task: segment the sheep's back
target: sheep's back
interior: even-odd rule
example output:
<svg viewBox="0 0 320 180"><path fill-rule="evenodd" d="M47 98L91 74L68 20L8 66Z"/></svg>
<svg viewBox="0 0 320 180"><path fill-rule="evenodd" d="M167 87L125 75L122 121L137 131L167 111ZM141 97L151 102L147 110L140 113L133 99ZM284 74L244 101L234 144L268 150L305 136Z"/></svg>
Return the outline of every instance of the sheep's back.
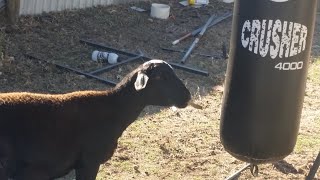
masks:
<svg viewBox="0 0 320 180"><path fill-rule="evenodd" d="M81 92L76 92L65 94L52 95L50 94L20 93L4 93L0 94L0 134L2 134L6 131L10 131L14 130L16 131L24 129L25 131L43 128L45 130L49 129L53 129L57 126L61 126L58 121L64 119L64 121L68 120L72 120L71 116L78 111L78 107L81 102L91 98L92 96L96 96L105 94L105 92L97 91L79 91ZM68 122L63 122L63 127L68 128Z"/></svg>

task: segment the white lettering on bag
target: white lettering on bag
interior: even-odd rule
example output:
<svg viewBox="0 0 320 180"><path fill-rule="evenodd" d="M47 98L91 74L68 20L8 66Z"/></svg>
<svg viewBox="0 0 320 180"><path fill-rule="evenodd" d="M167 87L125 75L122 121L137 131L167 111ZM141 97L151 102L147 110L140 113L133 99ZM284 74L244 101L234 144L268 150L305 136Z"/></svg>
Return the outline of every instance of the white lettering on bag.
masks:
<svg viewBox="0 0 320 180"><path fill-rule="evenodd" d="M265 20L246 20L243 25L242 28L241 42L243 47L256 54L258 54L263 57L265 57L269 54L272 59L278 58L286 58L294 56L304 51L306 47L307 33L308 30L306 26L298 23L285 21L275 20Z"/></svg>

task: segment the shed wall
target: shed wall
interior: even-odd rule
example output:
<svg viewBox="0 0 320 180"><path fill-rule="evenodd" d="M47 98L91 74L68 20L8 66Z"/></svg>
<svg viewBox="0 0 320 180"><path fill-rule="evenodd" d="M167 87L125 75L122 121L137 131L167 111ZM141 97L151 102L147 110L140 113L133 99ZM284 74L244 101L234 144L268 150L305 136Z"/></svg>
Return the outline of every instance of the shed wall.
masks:
<svg viewBox="0 0 320 180"><path fill-rule="evenodd" d="M128 2L139 1L137 0L20 0L20 6L19 15L25 15L40 14L43 12L60 11L68 9L77 9L89 7L92 7L100 5L106 5L123 3Z"/></svg>

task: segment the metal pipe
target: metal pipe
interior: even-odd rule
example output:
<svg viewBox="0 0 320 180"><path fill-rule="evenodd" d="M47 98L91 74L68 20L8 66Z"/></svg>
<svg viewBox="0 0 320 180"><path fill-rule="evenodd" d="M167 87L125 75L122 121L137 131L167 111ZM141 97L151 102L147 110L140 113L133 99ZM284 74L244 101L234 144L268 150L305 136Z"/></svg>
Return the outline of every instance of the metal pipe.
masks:
<svg viewBox="0 0 320 180"><path fill-rule="evenodd" d="M217 59L222 58L222 56L216 55L207 54L201 53L194 53L192 54L197 55L211 58L215 58ZM161 49L166 51L177 52L186 53L187 51L179 49L174 49L161 47Z"/></svg>
<svg viewBox="0 0 320 180"><path fill-rule="evenodd" d="M108 70L110 70L114 68L123 64L125 64L131 62L140 58L144 55L142 54L135 57L132 57L128 59L115 64L110 65L96 70L90 72L90 74L96 74L94 75L100 74Z"/></svg>
<svg viewBox="0 0 320 180"><path fill-rule="evenodd" d="M112 81L106 80L97 76L87 73L83 72L79 70L62 65L52 62L51 62L44 60L41 59L28 54L25 54L25 56L31 59L33 59L44 62L50 64L52 64L61 69L62 69L73 72L77 74L83 75L87 77L88 78L96 79L98 81L108 85L115 86L116 84L116 83Z"/></svg>
<svg viewBox="0 0 320 180"><path fill-rule="evenodd" d="M202 30L204 26L201 27L187 34L172 42L173 45L175 45L182 41L183 40L191 36L195 36ZM224 14L220 17L219 17L213 21L212 22L208 27L209 28L215 25L232 16L232 12L228 12Z"/></svg>
<svg viewBox="0 0 320 180"><path fill-rule="evenodd" d="M121 50L110 47L107 46L102 44L87 40L80 39L80 43L81 43L97 48L102 48L113 52L116 53L122 54L128 56L138 56L138 54L129 53Z"/></svg>
<svg viewBox="0 0 320 180"><path fill-rule="evenodd" d="M306 176L306 180L312 180L314 177L320 165L320 150L315 161L314 162L313 166L311 168L307 177Z"/></svg>
<svg viewBox="0 0 320 180"><path fill-rule="evenodd" d="M233 174L225 179L226 180L234 180L238 177L239 177L241 172L242 172L251 166L251 164L246 164L244 167L237 171Z"/></svg>
<svg viewBox="0 0 320 180"><path fill-rule="evenodd" d="M138 56L140 55L138 54L132 53L119 50L97 43L94 42L81 39L80 42L97 48L102 48L116 52L120 54L122 54L133 57ZM169 64L178 69L179 69L196 74L205 76L209 76L209 73L206 71L201 70L185 66L176 63L172 63L170 62ZM152 58L148 57L144 55L140 57L144 59L145 60L151 60L155 58Z"/></svg>
<svg viewBox="0 0 320 180"><path fill-rule="evenodd" d="M170 62L169 64L173 67L177 69L179 69L192 73L204 76L209 76L209 73L206 71L201 70L190 67L184 66L180 64L176 63L174 63Z"/></svg>
<svg viewBox="0 0 320 180"><path fill-rule="evenodd" d="M188 50L184 56L181 61L181 63L185 63L185 62L191 53L193 49L194 49L196 45L199 41L201 37L202 37L209 25L212 21L214 17L214 15L212 15L206 23L202 29L198 36L193 42Z"/></svg>

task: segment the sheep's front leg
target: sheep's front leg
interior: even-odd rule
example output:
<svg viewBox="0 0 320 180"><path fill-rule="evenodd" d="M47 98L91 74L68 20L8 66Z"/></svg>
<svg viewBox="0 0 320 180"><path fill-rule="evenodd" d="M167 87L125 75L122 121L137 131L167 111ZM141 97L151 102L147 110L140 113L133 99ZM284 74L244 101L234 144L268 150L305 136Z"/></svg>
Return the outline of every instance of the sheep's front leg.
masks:
<svg viewBox="0 0 320 180"><path fill-rule="evenodd" d="M98 163L89 163L91 164L87 164L83 165L80 167L76 169L76 180L95 180L99 169L100 164Z"/></svg>

